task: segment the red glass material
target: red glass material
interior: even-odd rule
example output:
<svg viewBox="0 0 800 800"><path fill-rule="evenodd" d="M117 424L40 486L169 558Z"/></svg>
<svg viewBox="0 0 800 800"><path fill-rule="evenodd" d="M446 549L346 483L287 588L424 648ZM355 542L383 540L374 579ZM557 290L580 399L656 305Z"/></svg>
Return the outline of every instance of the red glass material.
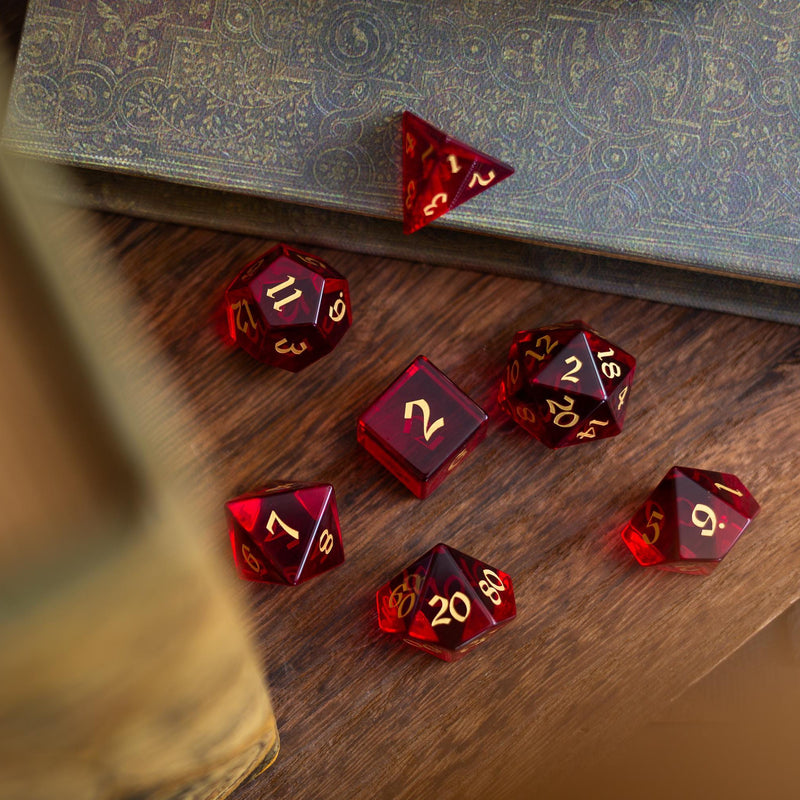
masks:
<svg viewBox="0 0 800 800"><path fill-rule="evenodd" d="M403 157L403 197L404 233L410 234L514 173L513 168L451 137L410 112L405 111L403 115L402 135Z"/></svg>
<svg viewBox="0 0 800 800"><path fill-rule="evenodd" d="M625 351L601 337L580 320L516 333L510 349L507 366L500 385L498 397L499 404L520 426L552 449L615 436L621 432L630 398L630 392L635 370L635 359Z"/></svg>
<svg viewBox="0 0 800 800"><path fill-rule="evenodd" d="M730 550L759 510L758 504L736 475L675 466L670 470L623 530L622 537L638 562L644 566L654 566L666 570L708 575Z"/></svg>
<svg viewBox="0 0 800 800"><path fill-rule="evenodd" d="M385 632L399 636L406 642L448 661L456 660L481 641L489 633L515 616L516 610L512 580L505 572L440 543L406 568L378 590L376 595L379 626Z"/></svg>
<svg viewBox="0 0 800 800"><path fill-rule="evenodd" d="M457 467L486 435L487 415L424 356L419 356L361 416L358 422L357 437L360 444L420 498L426 497Z"/></svg>
<svg viewBox="0 0 800 800"><path fill-rule="evenodd" d="M230 500L225 505L235 564L240 575L248 580L295 585L340 564L345 561L334 491L330 484L316 483L285 483L270 485Z"/></svg>
<svg viewBox="0 0 800 800"><path fill-rule="evenodd" d="M262 362L294 372L301 370L332 350L350 326L352 319L348 283L344 277L315 256L280 243L244 267L226 289L224 303L228 339Z"/></svg>

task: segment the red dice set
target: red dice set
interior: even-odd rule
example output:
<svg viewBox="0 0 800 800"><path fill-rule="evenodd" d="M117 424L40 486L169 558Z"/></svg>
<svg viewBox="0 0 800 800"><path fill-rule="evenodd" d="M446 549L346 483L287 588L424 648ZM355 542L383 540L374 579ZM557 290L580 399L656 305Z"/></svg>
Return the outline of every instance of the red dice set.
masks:
<svg viewBox="0 0 800 800"><path fill-rule="evenodd" d="M453 138L412 113L405 110L403 117L402 133L403 151L403 206L404 232L410 234L514 173L514 168Z"/></svg>
<svg viewBox="0 0 800 800"><path fill-rule="evenodd" d="M284 244L278 244L247 265L227 287L224 298L224 306L228 339L261 362L295 372L301 370L332 350L350 326L352 320L348 283L344 277L317 257Z"/></svg>
<svg viewBox="0 0 800 800"><path fill-rule="evenodd" d="M530 434L553 449L614 437L621 432L630 400L636 362L634 357L578 320L516 332L497 394L500 408ZM317 257L280 243L244 267L225 292L224 307L227 337L258 360L296 373L332 350L349 327L352 319L347 279ZM357 419L357 441L420 499L429 496L486 436L487 414L424 356L419 355ZM512 582L507 573L444 544L436 545L377 590L378 621L381 630L445 660L456 660L517 613ZM759 510L759 505L735 474L674 466L622 530L622 538L640 565L678 572L708 575L727 554ZM227 501L226 510L236 569L247 580L296 585L345 561L333 486L322 483L273 484ZM402 126L404 232L411 233L514 173L511 167L445 134L414 114L405 111Z"/></svg>
<svg viewBox="0 0 800 800"><path fill-rule="evenodd" d="M640 564L671 571L708 575L729 551L761 508L736 475L675 466L669 471L623 530L622 538Z"/></svg>
<svg viewBox="0 0 800 800"><path fill-rule="evenodd" d="M422 354L416 358L403 372L358 419L357 437L362 446L411 490L419 498L427 497L463 460L486 435L487 414L466 395Z"/></svg>
<svg viewBox="0 0 800 800"><path fill-rule="evenodd" d="M340 564L345 560L334 490L330 484L318 483L283 483L270 485L259 490L242 495L228 501L225 505L234 560L239 574L248 580L295 585Z"/></svg>
<svg viewBox="0 0 800 800"><path fill-rule="evenodd" d="M581 320L519 332L514 336L498 395L499 404L522 428L553 449L614 436L621 432L628 404L635 368L635 359L619 347L602 338Z"/></svg>
<svg viewBox="0 0 800 800"><path fill-rule="evenodd" d="M438 544L381 587L376 594L379 625L384 632L397 635L407 642L447 661L456 660L481 641L489 633L515 616L516 606L511 578L504 572L444 544Z"/></svg>

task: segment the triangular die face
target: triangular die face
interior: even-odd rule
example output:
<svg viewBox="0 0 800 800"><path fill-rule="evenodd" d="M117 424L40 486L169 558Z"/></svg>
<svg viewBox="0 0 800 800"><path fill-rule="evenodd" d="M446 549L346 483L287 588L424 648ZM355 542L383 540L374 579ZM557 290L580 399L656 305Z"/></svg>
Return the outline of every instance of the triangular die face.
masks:
<svg viewBox="0 0 800 800"><path fill-rule="evenodd" d="M431 560L408 631L409 638L440 645L452 651L494 626L494 621L449 552L445 545L437 545L433 550Z"/></svg>
<svg viewBox="0 0 800 800"><path fill-rule="evenodd" d="M315 533L311 538L298 570L296 579L298 583L316 575L320 574L344 562L344 552L335 502L330 502L321 515Z"/></svg>
<svg viewBox="0 0 800 800"><path fill-rule="evenodd" d="M469 169L463 177L460 189L450 205L451 209L469 200L513 174L513 168L504 163L473 151L474 156Z"/></svg>
<svg viewBox="0 0 800 800"><path fill-rule="evenodd" d="M633 375L630 371L626 380L615 389L609 397L607 403L610 412L620 430L624 422L630 398L631 388L633 381Z"/></svg>
<svg viewBox="0 0 800 800"><path fill-rule="evenodd" d="M579 332L565 343L550 360L544 363L536 378L537 383L568 392L573 395L580 395L602 401L606 396L591 350L583 332Z"/></svg>
<svg viewBox="0 0 800 800"><path fill-rule="evenodd" d="M235 521L246 531L251 532L254 530L260 514L263 500L259 497L244 497L226 502L226 508Z"/></svg>
<svg viewBox="0 0 800 800"><path fill-rule="evenodd" d="M289 582L283 574L275 568L245 532L236 526L235 521L230 527L230 537L235 563L237 570L242 577L249 580L274 583L285 583Z"/></svg>
<svg viewBox="0 0 800 800"><path fill-rule="evenodd" d="M614 437L620 433L621 429L609 406L608 401L602 401L591 414L586 416L576 427L574 431L574 437L575 443Z"/></svg>
<svg viewBox="0 0 800 800"><path fill-rule="evenodd" d="M320 520L325 509L329 502L333 492L333 487L329 484L319 484L315 485L308 485L301 488L297 489L295 495L298 501L311 517L318 521Z"/></svg>
<svg viewBox="0 0 800 800"><path fill-rule="evenodd" d="M513 173L513 168L451 137L410 112L403 113L402 141L403 153L403 194L404 232L411 233L438 218L448 211L504 179Z"/></svg>

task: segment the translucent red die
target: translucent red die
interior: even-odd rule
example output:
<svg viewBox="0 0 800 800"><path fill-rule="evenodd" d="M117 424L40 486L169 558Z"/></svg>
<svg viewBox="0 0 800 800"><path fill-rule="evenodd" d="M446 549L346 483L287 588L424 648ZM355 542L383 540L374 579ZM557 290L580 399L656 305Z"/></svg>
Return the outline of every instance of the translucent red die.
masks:
<svg viewBox="0 0 800 800"><path fill-rule="evenodd" d="M273 484L229 500L225 505L235 564L240 575L247 580L295 585L340 564L345 560L334 490L329 483L284 483Z"/></svg>
<svg viewBox="0 0 800 800"><path fill-rule="evenodd" d="M278 244L244 267L224 292L224 307L227 338L255 358L265 363L294 372L301 370L332 350L350 326L352 318L348 282L342 275L317 257L284 244Z"/></svg>
<svg viewBox="0 0 800 800"><path fill-rule="evenodd" d="M486 413L478 406L424 356L420 354L358 419L357 440L366 450L410 489L419 498L427 497L464 459L485 436L487 421Z"/></svg>
<svg viewBox="0 0 800 800"><path fill-rule="evenodd" d="M514 173L512 167L455 139L409 111L403 113L402 135L403 157L403 198L404 232L410 234Z"/></svg>
<svg viewBox="0 0 800 800"><path fill-rule="evenodd" d="M761 508L739 478L731 474L676 466L670 470L623 530L622 537L639 564L673 571L708 575L730 550Z"/></svg>
<svg viewBox="0 0 800 800"><path fill-rule="evenodd" d="M512 581L508 574L440 542L378 590L376 595L379 626L384 632L397 635L404 641L447 661L456 660L483 640L486 635L517 615Z"/></svg>
<svg viewBox="0 0 800 800"><path fill-rule="evenodd" d="M615 436L621 432L627 409L635 368L635 359L621 348L603 338L580 320L531 330L517 332L513 339L498 395L499 405L523 428L552 449Z"/></svg>

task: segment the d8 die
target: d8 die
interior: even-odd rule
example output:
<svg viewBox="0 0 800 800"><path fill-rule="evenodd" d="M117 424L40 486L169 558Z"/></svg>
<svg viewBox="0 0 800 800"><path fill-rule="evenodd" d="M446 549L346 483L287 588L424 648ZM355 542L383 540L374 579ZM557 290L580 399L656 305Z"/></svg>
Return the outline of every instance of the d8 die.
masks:
<svg viewBox="0 0 800 800"><path fill-rule="evenodd" d="M623 530L622 537L638 562L644 566L654 566L666 570L708 575L728 552L760 509L752 495L735 475L676 466L671 469Z"/></svg>
<svg viewBox="0 0 800 800"><path fill-rule="evenodd" d="M580 320L516 333L510 349L507 367L500 385L498 400L501 407L523 428L552 449L617 435L622 429L635 369L635 359L616 345L602 338Z"/></svg>
<svg viewBox="0 0 800 800"><path fill-rule="evenodd" d="M246 266L228 286L224 298L227 337L257 360L295 373L328 353L334 348L351 324L351 314L348 282L344 277L319 258L283 244L278 244Z"/></svg>
<svg viewBox="0 0 800 800"><path fill-rule="evenodd" d="M486 435L487 415L424 356L418 356L375 402L360 416L356 436L363 447L420 498L428 496Z"/></svg>
<svg viewBox="0 0 800 800"><path fill-rule="evenodd" d="M316 483L288 483L273 485L236 497L225 504L235 564L240 575L244 578L255 581L295 585L343 563L344 555L334 491L330 484Z"/></svg>
<svg viewBox="0 0 800 800"><path fill-rule="evenodd" d="M379 625L384 632L400 636L404 641L448 661L456 660L481 641L487 634L515 616L516 610L512 581L505 572L440 543L406 568L378 590L376 595Z"/></svg>

